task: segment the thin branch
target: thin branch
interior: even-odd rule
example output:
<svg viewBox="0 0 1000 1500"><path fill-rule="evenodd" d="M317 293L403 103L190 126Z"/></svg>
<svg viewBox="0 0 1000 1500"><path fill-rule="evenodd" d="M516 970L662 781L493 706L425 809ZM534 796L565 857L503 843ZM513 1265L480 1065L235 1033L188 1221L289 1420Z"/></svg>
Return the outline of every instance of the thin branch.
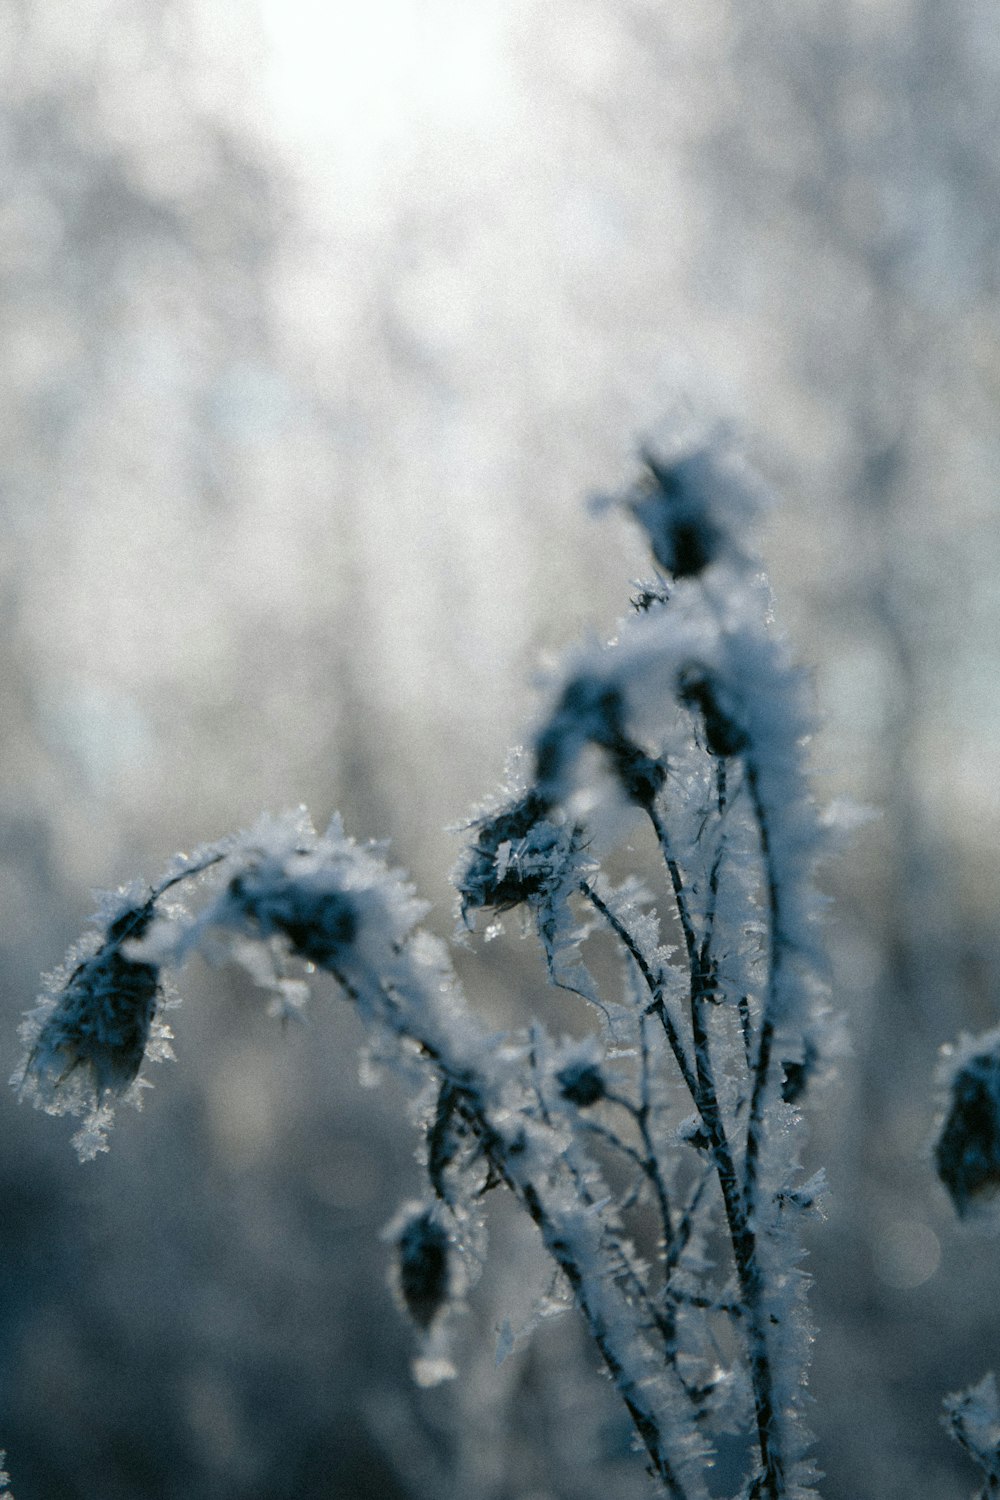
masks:
<svg viewBox="0 0 1000 1500"><path fill-rule="evenodd" d="M583 881L579 888L609 924L633 959L651 997L647 1013L656 1014L662 1025L670 1048L692 1100L697 1103L697 1082L685 1049L668 1010L662 981L654 974L633 936L589 882Z"/></svg>

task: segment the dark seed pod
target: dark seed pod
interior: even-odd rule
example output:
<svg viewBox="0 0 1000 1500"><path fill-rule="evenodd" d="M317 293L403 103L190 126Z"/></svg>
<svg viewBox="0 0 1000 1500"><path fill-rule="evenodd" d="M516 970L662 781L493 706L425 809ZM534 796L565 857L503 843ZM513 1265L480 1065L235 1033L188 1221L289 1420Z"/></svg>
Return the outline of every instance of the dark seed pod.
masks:
<svg viewBox="0 0 1000 1500"><path fill-rule="evenodd" d="M286 917L276 917L275 924L288 938L294 950L300 957L321 967L335 963L342 958L356 935L357 921L354 909L346 897L338 893L324 893L305 901L300 898L296 903L295 910Z"/></svg>
<svg viewBox="0 0 1000 1500"><path fill-rule="evenodd" d="M154 964L134 960L121 951L122 942L142 935L154 914L151 902L122 912L108 927L104 942L95 955L81 963L67 980L57 1005L45 1022L34 1045L28 1071L57 1073L65 1079L80 1066L89 1068L98 1098L107 1091L123 1093L135 1079L142 1065L159 994L159 968Z"/></svg>
<svg viewBox="0 0 1000 1500"><path fill-rule="evenodd" d="M709 675L696 665L682 671L678 683L678 695L682 703L701 714L704 727L706 747L712 755L722 758L738 755L746 749L749 743L749 736L722 704L716 684Z"/></svg>
<svg viewBox="0 0 1000 1500"><path fill-rule="evenodd" d="M229 894L243 909L245 915L266 936L279 932L286 937L297 956L320 967L331 967L343 959L357 933L357 918L354 906L347 896L338 891L319 889L274 872L251 869L233 877L229 885Z"/></svg>
<svg viewBox="0 0 1000 1500"><path fill-rule="evenodd" d="M814 1070L817 1058L817 1052L814 1044L807 1040L804 1047L803 1057L801 1061L787 1060L782 1061L783 1078L781 1091L783 1101L787 1104L796 1104L803 1095Z"/></svg>
<svg viewBox="0 0 1000 1500"><path fill-rule="evenodd" d="M562 1097L580 1108L587 1108L597 1103L605 1097L606 1091L605 1081L597 1065L592 1063L579 1063L569 1065L556 1074Z"/></svg>
<svg viewBox="0 0 1000 1500"><path fill-rule="evenodd" d="M535 743L537 783L544 789L559 785L566 771L585 744L589 742L608 749L623 733L624 706L620 689L597 676L582 674L567 683L555 712Z"/></svg>
<svg viewBox="0 0 1000 1500"><path fill-rule="evenodd" d="M447 1301L449 1288L448 1236L429 1209L411 1218L401 1232L397 1243L399 1288L407 1311L419 1328L426 1330Z"/></svg>
<svg viewBox="0 0 1000 1500"><path fill-rule="evenodd" d="M646 531L657 563L675 578L695 577L701 574L719 555L722 539L709 514L705 452L694 452L670 464L664 464L649 454L644 455L647 473L646 489L630 502L633 513Z"/></svg>
<svg viewBox="0 0 1000 1500"><path fill-rule="evenodd" d="M550 830L543 828L549 804L535 789L531 789L508 808L480 823L475 844L469 852L464 868L456 878L464 912L488 907L500 911L508 910L540 893L553 872L543 856L557 846L558 833L554 826ZM504 844L513 847L522 846L531 859L511 858L503 866L497 857Z"/></svg>
<svg viewBox="0 0 1000 1500"><path fill-rule="evenodd" d="M969 1060L957 1070L950 1083L948 1108L935 1148L935 1161L938 1174L951 1197L957 1213L962 1217L979 1204L1000 1195L1000 1055L984 1053Z"/></svg>
<svg viewBox="0 0 1000 1500"><path fill-rule="evenodd" d="M647 810L651 808L666 779L666 767L662 761L648 754L622 735L608 749L618 781L629 801Z"/></svg>
<svg viewBox="0 0 1000 1500"><path fill-rule="evenodd" d="M567 685L556 713L536 743L536 772L541 785L558 784L566 763L587 741L606 752L617 780L630 802L649 810L667 778L665 766L630 739L625 728L625 701L620 687L581 675Z"/></svg>

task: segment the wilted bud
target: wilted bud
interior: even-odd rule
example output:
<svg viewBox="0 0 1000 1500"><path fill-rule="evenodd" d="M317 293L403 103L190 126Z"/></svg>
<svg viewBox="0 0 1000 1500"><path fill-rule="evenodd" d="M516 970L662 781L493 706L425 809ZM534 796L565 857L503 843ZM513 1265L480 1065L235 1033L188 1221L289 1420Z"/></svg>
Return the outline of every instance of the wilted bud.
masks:
<svg viewBox="0 0 1000 1500"><path fill-rule="evenodd" d="M620 688L597 675L582 673L567 682L555 712L537 740L535 748L537 781L544 791L552 789L555 796L561 796L563 781L583 747L589 743L607 748L622 734L623 704Z"/></svg>
<svg viewBox="0 0 1000 1500"><path fill-rule="evenodd" d="M813 1042L807 1039L804 1044L802 1060L783 1059L781 1066L783 1075L781 1091L783 1101L787 1104L796 1104L804 1094L814 1071L817 1060L817 1049Z"/></svg>
<svg viewBox="0 0 1000 1500"><path fill-rule="evenodd" d="M595 1062L578 1061L568 1065L556 1074L562 1097L579 1108L587 1108L599 1102L606 1094L606 1085L600 1069Z"/></svg>
<svg viewBox="0 0 1000 1500"><path fill-rule="evenodd" d="M950 1194L957 1213L962 1217L1000 1196L1000 1054L988 1052L971 1057L957 1068L950 1079L947 1111L934 1151L938 1174Z"/></svg>
<svg viewBox="0 0 1000 1500"><path fill-rule="evenodd" d="M682 672L678 680L678 697L687 707L700 712L703 721L706 746L711 754L723 758L739 755L750 744L748 735L724 703L717 683L701 666L691 665Z"/></svg>
<svg viewBox="0 0 1000 1500"><path fill-rule="evenodd" d="M716 559L723 539L711 515L713 470L711 458L707 451L696 451L667 465L647 453L643 455L647 471L645 487L629 501L631 509L647 533L654 556L661 567L677 578L697 576Z"/></svg>
<svg viewBox="0 0 1000 1500"><path fill-rule="evenodd" d="M615 775L626 797L638 806L648 809L662 788L667 775L664 765L631 740L625 729L625 701L619 686L596 677L581 675L571 680L565 688L557 710L536 743L536 766L539 783L544 787L559 788L573 759L588 742L606 751Z"/></svg>
<svg viewBox="0 0 1000 1500"><path fill-rule="evenodd" d="M324 883L311 871L298 880L278 864L268 863L250 867L233 877L228 888L229 897L240 907L243 916L265 937L279 933L286 937L297 956L320 967L329 967L341 961L356 936L357 918L354 905L348 896Z"/></svg>
<svg viewBox="0 0 1000 1500"><path fill-rule="evenodd" d="M427 1329L448 1300L450 1283L449 1264L449 1243L447 1233L437 1220L432 1210L427 1209L418 1213L404 1224L397 1241L399 1290L406 1308L413 1321L423 1330Z"/></svg>
<svg viewBox="0 0 1000 1500"><path fill-rule="evenodd" d="M98 952L78 965L69 976L31 1044L21 1086L33 1082L43 1093L55 1090L81 1067L89 1071L97 1100L108 1091L121 1095L136 1078L145 1054L159 994L159 969L154 964L129 958L122 950L122 944L142 936L153 915L152 902L125 910L110 923Z"/></svg>

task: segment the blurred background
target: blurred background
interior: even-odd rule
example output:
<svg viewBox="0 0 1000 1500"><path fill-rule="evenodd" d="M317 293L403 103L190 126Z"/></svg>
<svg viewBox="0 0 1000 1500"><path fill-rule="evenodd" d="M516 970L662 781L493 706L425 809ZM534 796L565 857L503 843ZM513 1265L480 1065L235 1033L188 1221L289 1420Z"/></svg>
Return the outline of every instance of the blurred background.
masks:
<svg viewBox="0 0 1000 1500"><path fill-rule="evenodd" d="M975 1475L939 1425L940 1397L1000 1362L1000 1246L958 1229L929 1164L938 1045L998 1022L1000 539L994 478L1000 461L1000 30L986 1L610 0L8 0L0 20L0 451L3 773L0 779L0 1063L15 1067L17 1020L92 910L91 891L157 873L171 854L299 802L391 843L450 931L454 825L501 779L506 749L530 726L539 663L582 631L609 631L646 561L622 516L588 517L585 499L629 480L642 436L733 431L780 500L762 542L783 622L813 673L822 727L812 750L819 799L847 795L880 811L826 875L837 995L853 1048L810 1109L811 1157L829 1167L832 1213L813 1233L817 1450L828 1500L958 1500ZM387 1293L380 1230L418 1178L405 1099L358 1086L355 1018L325 991L306 1026L282 1033L243 980L191 969L175 1024L179 1064L157 1070L144 1114L119 1121L110 1156L80 1168L65 1126L0 1099L0 1428L19 1500L280 1500L585 1500L649 1492L618 1411L570 1317L548 1322L496 1367L496 1329L511 1310L516 1331L547 1283L528 1233L497 1208L492 1257L464 1332L459 1380L422 1393L410 1381L411 1338ZM538 982L528 943L488 950L490 996Z"/></svg>

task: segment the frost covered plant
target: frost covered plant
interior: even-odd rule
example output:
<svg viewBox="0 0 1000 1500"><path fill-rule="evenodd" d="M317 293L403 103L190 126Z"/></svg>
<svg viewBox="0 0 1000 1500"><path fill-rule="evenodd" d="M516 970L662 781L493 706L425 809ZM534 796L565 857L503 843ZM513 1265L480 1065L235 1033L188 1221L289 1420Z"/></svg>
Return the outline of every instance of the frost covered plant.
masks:
<svg viewBox="0 0 1000 1500"><path fill-rule="evenodd" d="M398 1068L420 1102L427 1197L406 1206L388 1231L397 1294L419 1337L418 1379L450 1374L449 1319L485 1255L484 1198L506 1190L530 1218L628 1411L650 1472L671 1500L705 1500L710 1491L740 1500L805 1500L816 1492L803 1413L809 1338L799 1225L822 1199L822 1178L802 1179L798 1104L822 1051L823 985L812 876L821 833L802 767L809 724L802 678L772 626L769 597L747 543L760 502L737 465L705 450L671 459L652 455L622 503L645 530L661 574L641 587L612 641L572 651L555 677L535 733L499 799L472 819L454 878L462 941L485 913L493 937L501 915L518 908L540 943L550 983L580 998L577 1035L553 1036L540 1018L511 1035L491 1034L467 1007L444 944L420 927L427 911L379 848L350 840L338 820L318 835L304 813L263 820L249 832L180 860L154 888L124 892L102 910L99 927L54 978L27 1024L18 1088L47 1110L83 1113L82 1155L103 1149L113 1102L136 1091L143 1057L165 1052L160 976L197 951L242 962L282 1009L299 1005L309 971L325 970L364 1017L377 1061ZM620 848L638 846L646 828L644 864L621 881Z"/></svg>

